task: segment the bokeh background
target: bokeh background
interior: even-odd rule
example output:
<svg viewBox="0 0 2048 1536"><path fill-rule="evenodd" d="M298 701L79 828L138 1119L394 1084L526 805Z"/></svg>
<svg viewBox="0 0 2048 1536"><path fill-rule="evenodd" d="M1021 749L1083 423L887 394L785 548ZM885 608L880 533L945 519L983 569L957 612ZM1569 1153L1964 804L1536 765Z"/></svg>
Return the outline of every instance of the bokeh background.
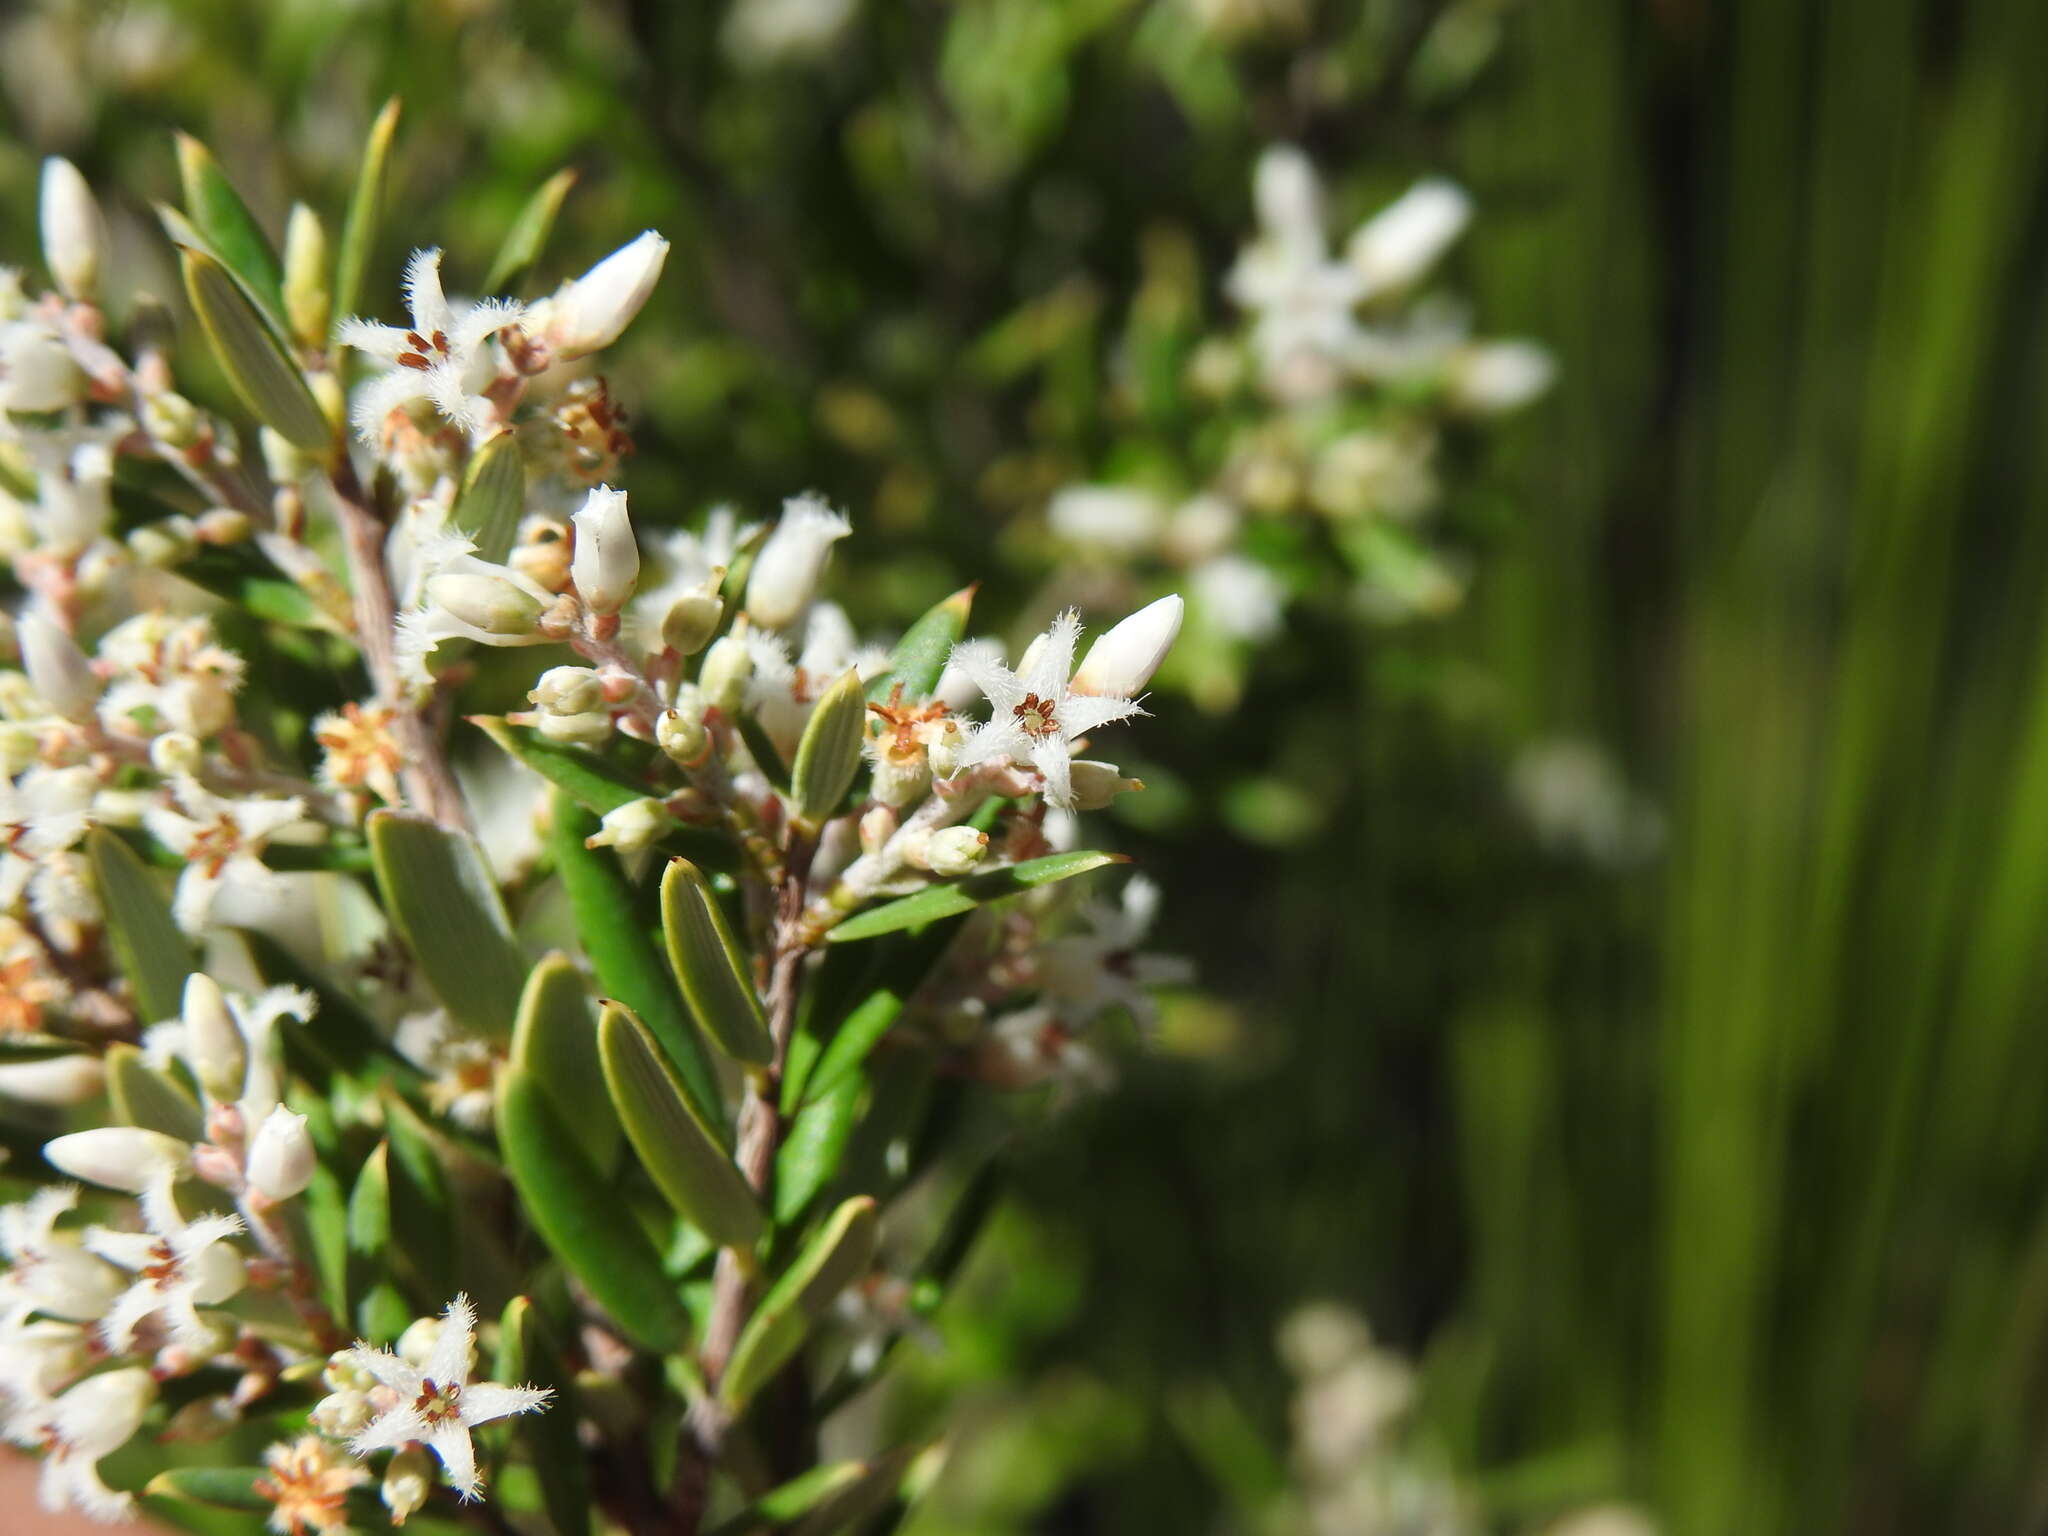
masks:
<svg viewBox="0 0 2048 1536"><path fill-rule="evenodd" d="M688 522L721 498L759 515L804 486L850 508L862 533L839 577L857 617L895 620L978 575L983 628L1031 618L1061 575L1040 534L1054 487L1111 473L1174 413L1135 424L1107 384L1163 271L1198 328L1250 223L1251 165L1267 143L1300 143L1353 219L1427 171L1457 178L1480 211L1448 270L1490 331L1538 337L1560 362L1551 394L1511 422L1447 443L1437 529L1471 571L1457 611L1397 626L1347 624L1305 605L1254 659L1233 710L1162 694L1141 738L1149 790L1112 832L1167 888L1159 948L1196 957L1201 978L1111 1096L1078 1103L1006 1153L998 1214L908 1391L951 1403L958 1448L919 1533L1250 1531L1287 1527L1300 1426L1277 1330L1305 1302L1340 1301L1420 1371L1413 1442L1458 1479L1483 1525L1528 1530L1596 1500L1628 1498L1677 1534L2048 1530L2048 943L2048 378L2048 9L2032 0L627 0L16 0L0 12L0 257L31 263L38 159L68 154L100 188L138 281L176 290L148 208L177 189L171 129L205 138L275 233L292 195L338 211L369 120L390 93L406 106L377 290L391 294L408 245L440 242L473 282L532 189L564 164L578 171L544 268L567 275L651 224L676 242L665 280L611 375L640 449L625 471L638 517Z"/></svg>

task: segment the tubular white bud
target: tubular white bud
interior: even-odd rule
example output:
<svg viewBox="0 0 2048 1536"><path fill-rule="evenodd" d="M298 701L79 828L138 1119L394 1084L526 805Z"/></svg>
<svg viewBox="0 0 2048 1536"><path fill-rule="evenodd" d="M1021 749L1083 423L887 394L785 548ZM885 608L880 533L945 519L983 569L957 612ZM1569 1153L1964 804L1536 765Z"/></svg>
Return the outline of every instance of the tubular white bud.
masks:
<svg viewBox="0 0 2048 1536"><path fill-rule="evenodd" d="M106 246L106 231L98 205L82 174L68 160L53 156L44 161L41 183L40 222L45 262L62 292L72 299L89 301L95 297Z"/></svg>
<svg viewBox="0 0 2048 1536"><path fill-rule="evenodd" d="M616 340L644 305L662 271L670 244L656 232L649 229L567 286L553 298L548 338L553 354L560 359L572 359L606 347Z"/></svg>
<svg viewBox="0 0 2048 1536"><path fill-rule="evenodd" d="M185 1028L185 1055L197 1079L210 1098L222 1104L234 1100L243 1092L247 1071L247 1044L218 984L204 973L194 972L186 978L180 1014Z"/></svg>
<svg viewBox="0 0 2048 1536"><path fill-rule="evenodd" d="M586 847L613 846L623 854L637 852L650 847L673 827L674 821L660 801L652 798L641 798L626 803L605 814L599 832L586 839Z"/></svg>
<svg viewBox="0 0 2048 1536"><path fill-rule="evenodd" d="M894 810L886 804L877 804L869 808L861 817L858 824L859 839L863 854L872 856L878 853L899 827L899 818Z"/></svg>
<svg viewBox="0 0 2048 1536"><path fill-rule="evenodd" d="M572 516L575 532L570 578L586 608L603 616L616 613L632 595L639 575L639 555L628 512L626 493L601 485L590 491L583 505Z"/></svg>
<svg viewBox="0 0 2048 1536"><path fill-rule="evenodd" d="M19 621L18 631L24 669L36 693L58 714L67 718L82 719L90 715L101 690L100 680L94 673L89 661L74 639L38 605L32 605Z"/></svg>
<svg viewBox="0 0 2048 1536"><path fill-rule="evenodd" d="M701 720L701 702L697 701L694 708L681 707L665 711L657 718L655 731L657 744L666 755L680 766L689 766L701 758L707 744L707 734Z"/></svg>
<svg viewBox="0 0 2048 1536"><path fill-rule="evenodd" d="M162 1133L134 1127L102 1127L61 1136L45 1144L42 1154L51 1165L76 1179L137 1195L183 1168L189 1160L190 1145Z"/></svg>
<svg viewBox="0 0 2048 1536"><path fill-rule="evenodd" d="M573 714L559 714L549 711L540 713L536 725L539 735L548 740L595 748L603 745L611 739L614 727L610 715L601 709Z"/></svg>
<svg viewBox="0 0 2048 1536"><path fill-rule="evenodd" d="M1071 681L1070 693L1133 699L1144 687L1167 654L1179 632L1184 614L1184 601L1177 594L1161 598L1125 618L1097 639Z"/></svg>
<svg viewBox="0 0 2048 1536"><path fill-rule="evenodd" d="M1449 397L1456 408L1479 415L1505 414L1519 409L1546 392L1555 376L1556 366L1550 354L1543 347L1527 341L1510 340L1472 344L1451 360L1447 381Z"/></svg>
<svg viewBox="0 0 2048 1536"><path fill-rule="evenodd" d="M745 594L746 612L758 625L780 630L794 622L811 602L834 542L852 532L850 522L813 494L787 499L782 517L755 558Z"/></svg>
<svg viewBox="0 0 2048 1536"><path fill-rule="evenodd" d="M74 1105L96 1097L105 1086L105 1068L100 1058L86 1053L34 1061L0 1064L0 1096L21 1102L51 1105Z"/></svg>
<svg viewBox="0 0 2048 1536"><path fill-rule="evenodd" d="M743 700L754 669L752 654L742 639L729 633L715 642L705 654L699 673L698 684L707 703L728 715L735 714Z"/></svg>
<svg viewBox="0 0 2048 1536"><path fill-rule="evenodd" d="M947 716L931 724L926 733L926 752L931 774L934 779L950 779L958 772L961 755L966 743L967 735L957 720Z"/></svg>
<svg viewBox="0 0 2048 1536"><path fill-rule="evenodd" d="M723 618L725 604L718 589L724 575L724 567L718 567L701 589L684 594L672 605L662 620L661 633L664 644L684 656L694 655L709 643Z"/></svg>
<svg viewBox="0 0 2048 1536"><path fill-rule="evenodd" d="M84 398L89 379L56 332L33 321L26 320L0 325L0 410L36 413L56 412L65 409Z"/></svg>
<svg viewBox="0 0 2048 1536"><path fill-rule="evenodd" d="M925 751L917 749L902 755L885 749L874 757L872 768L872 797L885 806L901 808L922 796L931 782L931 768Z"/></svg>
<svg viewBox="0 0 2048 1536"><path fill-rule="evenodd" d="M388 1510L394 1526L401 1525L425 1503L433 1484L434 1477L432 1464L425 1449L416 1444L401 1450L391 1458L380 1488L380 1495Z"/></svg>
<svg viewBox="0 0 2048 1536"><path fill-rule="evenodd" d="M1071 786L1074 797L1073 809L1079 811L1099 810L1107 807L1117 794L1142 790L1144 786L1141 780L1124 777L1114 765L1099 761L1075 759L1070 766Z"/></svg>
<svg viewBox="0 0 2048 1536"><path fill-rule="evenodd" d="M1426 275L1468 225L1472 212L1471 200L1457 185L1440 178L1429 178L1419 183L1352 233L1346 248L1346 260L1366 281L1368 295L1407 287Z"/></svg>
<svg viewBox="0 0 2048 1536"><path fill-rule="evenodd" d="M206 756L200 751L198 739L182 731L166 731L149 744L149 765L159 773L166 773L175 778L191 778L197 775Z"/></svg>
<svg viewBox="0 0 2048 1536"><path fill-rule="evenodd" d="M561 715L577 715L602 708L605 702L602 680L594 669L577 666L558 666L543 673L527 696L542 712Z"/></svg>
<svg viewBox="0 0 2048 1536"><path fill-rule="evenodd" d="M933 832L924 848L924 862L933 874L949 878L966 874L986 857L989 841L986 833L971 827L953 826Z"/></svg>
<svg viewBox="0 0 2048 1536"><path fill-rule="evenodd" d="M272 1201L285 1200L302 1192L310 1182L318 1162L305 1117L279 1106L273 1108L255 1135L248 1155L247 1176L250 1185Z"/></svg>
<svg viewBox="0 0 2048 1536"><path fill-rule="evenodd" d="M530 634L536 628L544 606L508 578L475 572L454 572L434 576L426 583L425 594L428 603L465 624L491 635L512 637Z"/></svg>

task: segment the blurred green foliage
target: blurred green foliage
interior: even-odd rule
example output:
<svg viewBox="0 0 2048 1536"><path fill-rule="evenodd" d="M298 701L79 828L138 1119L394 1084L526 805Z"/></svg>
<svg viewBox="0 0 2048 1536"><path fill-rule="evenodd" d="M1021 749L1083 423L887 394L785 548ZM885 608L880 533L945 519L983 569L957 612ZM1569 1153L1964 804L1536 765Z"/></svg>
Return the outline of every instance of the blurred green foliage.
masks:
<svg viewBox="0 0 2048 1536"><path fill-rule="evenodd" d="M521 205L562 164L580 172L542 270L548 282L655 224L677 248L613 384L635 413L634 505L685 517L723 496L752 509L812 484L887 536L849 585L859 611L899 618L958 571L991 576L990 612L1017 612L1046 567L1027 530L1049 491L1140 451L1109 387L1149 262L1189 266L1203 306L1247 225L1250 161L1275 138L1308 146L1352 218L1426 168L1463 179L1481 212L1462 270L1488 326L1540 337L1564 362L1553 399L1454 467L1447 524L1477 562L1469 605L1451 621L1376 634L1307 614L1260 661L1236 715L1162 706L1125 835L1169 889L1167 946L1199 957L1210 999L1186 1002L1116 1096L1079 1107L1008 1166L1008 1199L901 1418L964 1388L955 1459L918 1531L1257 1529L1285 1450L1276 1320L1305 1298L1344 1297L1424 1363L1424 1421L1508 1524L1621 1490L1685 1533L2025 1529L2042 1518L2048 1312L2048 1050L2039 1037L2048 901L2048 653L2043 653L2042 248L2048 10L2032 2L1429 0L965 0L864 6L815 54L763 59L720 5L180 0L180 4L24 4L0 22L0 198L25 258L38 156L73 155L127 226L126 260L151 263L147 206L177 185L167 128L201 134L276 233L287 184L341 207L367 122L388 92L407 103L389 223L370 291L391 296L407 238L446 240L450 270L476 282ZM1509 765L1555 739L1598 741L1666 811L1663 856L1616 871L1530 829Z"/></svg>

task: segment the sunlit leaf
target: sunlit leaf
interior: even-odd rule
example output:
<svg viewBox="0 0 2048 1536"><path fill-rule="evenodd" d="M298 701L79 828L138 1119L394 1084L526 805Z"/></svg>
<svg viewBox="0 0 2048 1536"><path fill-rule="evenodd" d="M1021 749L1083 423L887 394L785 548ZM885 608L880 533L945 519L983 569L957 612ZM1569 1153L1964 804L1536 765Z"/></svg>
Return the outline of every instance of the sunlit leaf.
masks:
<svg viewBox="0 0 2048 1536"><path fill-rule="evenodd" d="M1124 856L1104 852L1086 851L1055 854L937 885L861 913L830 930L827 936L833 943L861 940L924 925L1024 891L1063 880L1115 863L1126 862Z"/></svg>

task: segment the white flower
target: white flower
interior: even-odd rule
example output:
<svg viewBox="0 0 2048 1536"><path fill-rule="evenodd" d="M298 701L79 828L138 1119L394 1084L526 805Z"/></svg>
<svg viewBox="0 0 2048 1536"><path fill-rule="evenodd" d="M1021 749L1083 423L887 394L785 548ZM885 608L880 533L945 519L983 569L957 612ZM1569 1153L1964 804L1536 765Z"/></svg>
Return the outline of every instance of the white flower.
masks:
<svg viewBox="0 0 2048 1536"><path fill-rule="evenodd" d="M21 1443L45 1445L47 1451L41 1468L39 1491L42 1508L53 1513L72 1506L101 1522L118 1522L130 1517L133 1495L108 1489L98 1476L97 1463L130 1440L156 1396L156 1385L148 1369L132 1367L88 1377L57 1398L39 1424L14 1437Z"/></svg>
<svg viewBox="0 0 2048 1536"><path fill-rule="evenodd" d="M670 243L650 229L556 293L549 302L544 335L554 358L567 361L601 349L615 341L644 305L662 271Z"/></svg>
<svg viewBox="0 0 2048 1536"><path fill-rule="evenodd" d="M536 627L543 612L552 602L554 595L512 567L485 561L474 554L474 544L460 533L440 532L423 536L414 557L413 580L420 594L419 606L408 608L398 619L397 654L401 675L422 694L433 687L425 659L446 639L463 638L495 647L547 643L550 638Z"/></svg>
<svg viewBox="0 0 2048 1536"><path fill-rule="evenodd" d="M98 772L86 766L63 768L32 768L13 781L0 779L0 846L6 850L0 857L0 907L10 907L37 873L50 867L50 860L74 847L87 830L99 784Z"/></svg>
<svg viewBox="0 0 2048 1536"><path fill-rule="evenodd" d="M1452 357L1449 364L1448 387L1452 403L1460 409L1482 415L1505 414L1519 409L1546 392L1555 377L1556 365L1549 351L1531 341L1507 340L1471 344Z"/></svg>
<svg viewBox="0 0 2048 1536"><path fill-rule="evenodd" d="M404 283L412 325L405 329L359 319L344 320L336 335L339 343L386 362L390 369L358 389L352 413L358 435L367 443L376 443L391 412L416 401L428 401L440 415L466 432L474 435L488 424L494 412L483 394L498 372L489 344L491 337L521 319L522 307L504 299L452 305L443 292L440 250L415 251L408 264Z"/></svg>
<svg viewBox="0 0 2048 1536"><path fill-rule="evenodd" d="M485 1040L461 1031L443 1009L408 1015L397 1024L394 1042L400 1052L433 1077L426 1090L431 1108L463 1127L476 1133L490 1129L493 1113L493 1093L498 1062Z"/></svg>
<svg viewBox="0 0 2048 1536"><path fill-rule="evenodd" d="M572 517L575 533L571 575L578 595L591 612L608 615L616 613L633 594L639 576L639 555L628 511L626 493L604 486L594 487Z"/></svg>
<svg viewBox="0 0 2048 1536"><path fill-rule="evenodd" d="M84 1242L93 1252L138 1276L132 1285L115 1299L101 1322L102 1341L115 1353L126 1353L142 1320L161 1315L174 1342L191 1350L211 1352L216 1340L215 1331L198 1314L197 1307L222 1303L241 1289L244 1282L243 1258L226 1240L244 1229L238 1216L205 1214L188 1222L180 1219L174 1205L144 1211L148 1231L126 1232L97 1227L89 1229Z"/></svg>
<svg viewBox="0 0 2048 1536"><path fill-rule="evenodd" d="M1167 595L1128 616L1098 638L1075 673L1071 686L1075 693L1124 698L1136 697L1163 661L1180 631L1184 612L1184 601L1177 595Z"/></svg>
<svg viewBox="0 0 2048 1536"><path fill-rule="evenodd" d="M925 845L923 855L925 866L934 874L942 878L952 878L964 875L982 861L988 852L989 839L986 833L972 827L954 826L933 831Z"/></svg>
<svg viewBox="0 0 2048 1536"><path fill-rule="evenodd" d="M35 1313L78 1323L96 1321L122 1288L119 1274L84 1248L76 1233L57 1231L57 1220L76 1207L78 1188L69 1184L40 1187L27 1201L0 1208L0 1250L11 1266L0 1274L0 1326L14 1329Z"/></svg>
<svg viewBox="0 0 2048 1536"><path fill-rule="evenodd" d="M739 550L758 532L759 524L739 525L731 507L722 504L709 511L701 534L683 530L650 530L642 539L643 566L650 561L661 575L658 583L651 585L643 581L628 610L628 638L640 651L657 651L663 646L662 627L665 619L678 600L716 588L715 578L731 567Z"/></svg>
<svg viewBox="0 0 2048 1536"><path fill-rule="evenodd" d="M1426 275L1467 227L1473 211L1469 197L1456 185L1441 178L1426 178L1354 231L1346 245L1346 259L1363 281L1363 298L1409 287Z"/></svg>
<svg viewBox="0 0 2048 1536"><path fill-rule="evenodd" d="M151 835L186 861L177 883L172 912L180 927L190 935L202 932L217 894L228 884L262 892L273 889L275 878L260 857L269 839L280 830L304 822L304 802L296 797L277 799L258 797L232 799L215 794L192 778L175 779L171 790L181 810L158 804L145 809L143 820Z"/></svg>
<svg viewBox="0 0 2048 1536"><path fill-rule="evenodd" d="M60 1136L44 1144L43 1157L54 1167L75 1178L138 1196L147 1214L153 1210L164 1221L176 1221L170 1189L190 1164L191 1145L163 1133L136 1127L110 1125Z"/></svg>
<svg viewBox="0 0 2048 1536"><path fill-rule="evenodd" d="M1315 171L1305 155L1292 145L1268 148L1255 170L1254 193L1261 234L1240 256L1225 284L1229 297L1254 315L1252 341L1269 387L1283 399L1313 399L1330 393L1342 381L1344 362L1362 334L1353 312L1366 287L1359 271L1329 256Z"/></svg>
<svg viewBox="0 0 2048 1536"><path fill-rule="evenodd" d="M992 704L992 718L968 740L960 758L963 767L1001 760L1027 761L1043 776L1045 801L1055 807L1067 807L1074 800L1069 776L1073 743L1098 727L1146 713L1128 698L1074 694L1069 681L1080 624L1077 613L1068 609L1028 650L1019 674L970 646L956 647L952 655Z"/></svg>
<svg viewBox="0 0 2048 1536"><path fill-rule="evenodd" d="M350 1442L351 1452L360 1458L377 1449L397 1449L415 1441L424 1443L441 1460L448 1483L467 1501L478 1497L480 1486L470 1433L473 1427L502 1417L542 1409L551 1395L548 1390L469 1381L476 1314L466 1296L459 1294L447 1307L444 1324L424 1364L417 1368L396 1353L359 1346L348 1352L348 1359L395 1395L396 1401Z"/></svg>
<svg viewBox="0 0 2048 1536"><path fill-rule="evenodd" d="M46 264L65 296L89 301L95 295L106 246L106 230L97 204L83 176L69 160L53 156L44 160L40 192L40 227Z"/></svg>
<svg viewBox="0 0 2048 1536"><path fill-rule="evenodd" d="M755 558L746 592L746 612L755 623L769 629L781 629L793 623L810 603L834 542L851 534L851 522L815 495L806 494L786 500L781 518Z"/></svg>
<svg viewBox="0 0 2048 1536"><path fill-rule="evenodd" d="M310 1182L318 1164L304 1114L294 1114L280 1105L273 1108L261 1124L250 1145L246 1174L249 1185L258 1193L273 1201L286 1200L302 1192Z"/></svg>
<svg viewBox="0 0 2048 1536"><path fill-rule="evenodd" d="M1053 496L1046 515L1052 533L1074 544L1092 547L1114 555L1129 556L1144 552L1156 544L1166 523L1167 508L1157 497L1137 489L1104 485L1067 486Z"/></svg>
<svg viewBox="0 0 2048 1536"><path fill-rule="evenodd" d="M1189 587L1208 625L1223 633L1251 644L1266 640L1279 631L1286 592L1284 583L1264 566L1240 554L1226 553L1207 558L1188 573Z"/></svg>
<svg viewBox="0 0 2048 1536"><path fill-rule="evenodd" d="M984 1057L986 1068L1003 1087L1024 1088L1052 1082L1065 1091L1107 1088L1115 1074L1100 1053L1068 1027L1051 1007L1037 1006L1008 1013L990 1026Z"/></svg>
<svg viewBox="0 0 2048 1536"><path fill-rule="evenodd" d="M80 721L90 714L100 692L100 682L79 645L40 603L32 603L18 620L17 631L24 669L37 694L60 716Z"/></svg>
<svg viewBox="0 0 2048 1536"><path fill-rule="evenodd" d="M86 1331L78 1322L47 1320L0 1323L0 1400L8 1410L0 1432L14 1432L46 1417L57 1389L84 1369L91 1355Z"/></svg>
<svg viewBox="0 0 2048 1536"><path fill-rule="evenodd" d="M0 323L0 411L43 413L61 411L84 398L89 379L60 334L51 325L37 316Z"/></svg>
<svg viewBox="0 0 2048 1536"><path fill-rule="evenodd" d="M1081 910L1087 932L1062 935L1043 944L1037 952L1036 978L1042 994L1068 1019L1083 1023L1112 1007L1125 1007L1141 1028L1150 1029L1158 1015L1149 990L1155 987L1187 984L1193 977L1193 966L1185 958L1138 953L1138 948L1152 927L1159 901L1158 886L1140 875L1126 882L1119 907L1091 901Z"/></svg>
<svg viewBox="0 0 2048 1536"><path fill-rule="evenodd" d="M100 1058L87 1054L74 1054L46 1059L0 1064L0 1098L10 1098L21 1102L61 1106L77 1105L98 1096L104 1089L106 1077L104 1065Z"/></svg>

